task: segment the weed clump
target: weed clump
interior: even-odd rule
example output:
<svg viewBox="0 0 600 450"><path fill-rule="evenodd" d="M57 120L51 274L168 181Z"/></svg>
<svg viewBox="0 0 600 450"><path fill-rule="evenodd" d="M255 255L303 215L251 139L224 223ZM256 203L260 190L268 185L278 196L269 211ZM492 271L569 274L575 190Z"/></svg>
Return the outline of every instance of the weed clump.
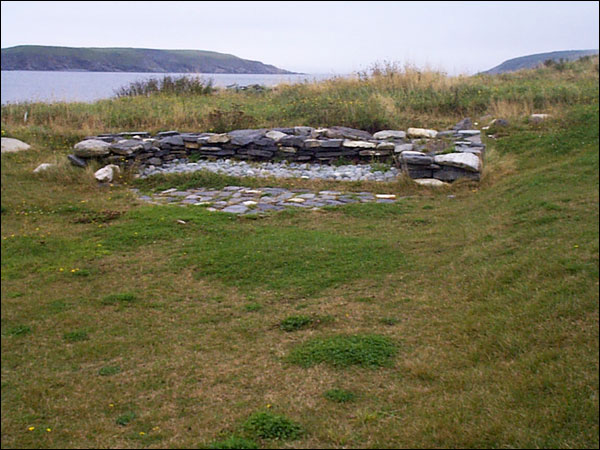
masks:
<svg viewBox="0 0 600 450"><path fill-rule="evenodd" d="M340 335L331 337L312 339L300 345L291 351L287 358L289 362L305 367L310 367L320 363L330 364L335 367L344 368L354 365L371 368L390 365L390 360L396 353L396 346L387 337L376 335Z"/></svg>
<svg viewBox="0 0 600 450"><path fill-rule="evenodd" d="M127 425L136 418L136 416L135 412L129 411L120 416L115 420L118 425L125 426Z"/></svg>
<svg viewBox="0 0 600 450"><path fill-rule="evenodd" d="M313 322L313 318L306 316L290 316L285 319L280 323L280 327L283 331L290 332L309 327Z"/></svg>
<svg viewBox="0 0 600 450"><path fill-rule="evenodd" d="M258 412L254 414L244 423L243 428L245 432L252 436L264 439L287 440L294 440L300 438L304 433L303 429L300 425L281 415L273 414L269 412Z"/></svg>
<svg viewBox="0 0 600 450"><path fill-rule="evenodd" d="M350 402L354 401L356 397L353 392L341 389L332 389L327 391L323 394L325 398L331 401L338 403L343 403Z"/></svg>

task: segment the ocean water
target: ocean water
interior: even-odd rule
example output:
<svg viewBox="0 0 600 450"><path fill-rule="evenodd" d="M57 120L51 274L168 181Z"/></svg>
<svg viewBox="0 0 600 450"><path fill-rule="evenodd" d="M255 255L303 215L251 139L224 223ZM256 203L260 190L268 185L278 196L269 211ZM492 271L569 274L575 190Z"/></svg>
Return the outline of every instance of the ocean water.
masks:
<svg viewBox="0 0 600 450"><path fill-rule="evenodd" d="M1 71L1 103L38 102L89 102L113 97L118 89L135 81L146 80L153 78L160 79L167 75L176 77L184 75L189 76L194 76L207 80L211 79L215 87L224 87L234 84L241 86L256 84L267 86L272 86L283 83L300 83L333 78L340 75L330 74L275 75L255 74L188 74L166 73L134 73L112 72L69 72L47 71Z"/></svg>

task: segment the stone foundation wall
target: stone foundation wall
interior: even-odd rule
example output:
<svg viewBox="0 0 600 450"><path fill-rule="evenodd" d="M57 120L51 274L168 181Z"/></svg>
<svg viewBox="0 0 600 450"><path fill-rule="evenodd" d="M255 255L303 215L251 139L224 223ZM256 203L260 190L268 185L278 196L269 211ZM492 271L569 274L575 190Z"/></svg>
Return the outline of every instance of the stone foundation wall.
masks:
<svg viewBox="0 0 600 450"><path fill-rule="evenodd" d="M433 178L447 182L462 178L479 180L482 168L485 149L479 130L475 130L469 119L465 119L450 130L440 131L417 128L410 128L406 130L385 130L372 134L365 131L339 126L319 129L301 126L286 128L236 130L226 133L180 133L176 131L161 132L154 136L146 132L125 132L117 134L104 134L89 137L74 146L74 155L70 155L71 162L85 166L87 158L96 158L108 164L136 167L140 169L198 158L227 158L244 160L306 162L328 164L341 159L354 163L393 162L407 175L413 178Z"/></svg>

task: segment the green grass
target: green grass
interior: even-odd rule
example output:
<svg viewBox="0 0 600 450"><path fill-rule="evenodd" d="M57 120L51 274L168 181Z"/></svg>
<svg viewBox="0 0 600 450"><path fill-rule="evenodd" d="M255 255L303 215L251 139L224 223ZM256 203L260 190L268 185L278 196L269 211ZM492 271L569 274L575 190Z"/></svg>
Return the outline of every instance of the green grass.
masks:
<svg viewBox="0 0 600 450"><path fill-rule="evenodd" d="M356 396L353 392L342 389L330 389L323 394L325 398L333 402L338 403L346 403L355 401Z"/></svg>
<svg viewBox="0 0 600 450"><path fill-rule="evenodd" d="M242 427L244 431L250 435L260 439L283 440L295 440L301 437L304 432L303 427L284 416L275 414L268 412L257 412L249 417Z"/></svg>
<svg viewBox="0 0 600 450"><path fill-rule="evenodd" d="M2 447L11 448L131 447L196 448L201 445L243 446L242 437L265 449L291 445L303 448L598 448L598 443L599 116L597 71L593 67L570 65L562 73L550 68L523 74L465 80L463 106L480 104L475 92L465 88L483 82L505 103L488 103L486 113L517 105L519 96L548 106L553 118L537 125L527 122L527 108L516 109L510 126L496 131L496 139L487 139L486 172L480 183L458 183L440 192L399 183L373 186L341 184L334 188L410 195L394 204L356 204L316 211L292 210L253 220L191 208L136 203L130 178L100 188L85 170L60 167L51 175L31 176L36 165L66 157L71 142L84 132L96 109L107 114L96 127L122 129L143 124L130 117L149 114L169 127L182 124L166 98L31 108L33 124L17 126L3 106L3 129L24 138L36 134L37 149L1 156ZM444 90L434 83L430 94L416 85L412 94L394 77L377 77L361 86L347 82L277 90L254 98L238 97L247 115L276 124L278 111L295 125L306 123L328 110L335 124L353 126L369 117L365 109L351 121L351 105L326 104L323 98L337 91L353 101L373 95L410 97L409 108L372 124L437 126L457 122L454 112L445 115ZM236 184L240 181L202 175L197 178L164 178L135 183L145 190L186 186ZM242 425L254 416L254 429L294 430L273 415L302 426L303 433L288 442L249 434ZM356 393L354 401L340 404L324 395L329 390ZM315 112L301 101L314 101L328 109ZM298 183L294 186L317 190L327 185ZM434 107L428 114L415 114L418 105ZM216 94L200 101L226 102ZM261 187L260 180L242 180L246 185ZM298 104L286 109L285 96ZM121 416L130 418L126 425L116 424Z"/></svg>
<svg viewBox="0 0 600 450"><path fill-rule="evenodd" d="M372 335L340 335L323 338L314 338L293 349L287 357L287 361L305 367L310 367L316 364L325 363L339 368L343 368L355 365L370 368L388 366L392 365L390 360L397 352L397 348L386 336Z"/></svg>
<svg viewBox="0 0 600 450"><path fill-rule="evenodd" d="M257 443L249 439L244 438L242 437L232 436L223 441L216 441L212 443L207 447L210 449L258 449L259 447Z"/></svg>

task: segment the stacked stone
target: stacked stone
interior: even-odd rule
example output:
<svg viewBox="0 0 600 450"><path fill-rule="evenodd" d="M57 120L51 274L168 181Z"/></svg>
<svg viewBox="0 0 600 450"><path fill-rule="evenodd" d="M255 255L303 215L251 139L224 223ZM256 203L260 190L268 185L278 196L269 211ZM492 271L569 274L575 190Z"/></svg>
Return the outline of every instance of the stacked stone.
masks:
<svg viewBox="0 0 600 450"><path fill-rule="evenodd" d="M148 132L129 132L91 136L75 145L75 154L69 156L75 164L75 159L96 158L111 164L136 166L142 169L188 159L192 155L209 159L228 158L263 161L284 160L295 162L314 162L328 164L341 158L360 163L394 160L407 175L413 178L433 178L444 181L452 181L462 177L479 180L485 147L482 143L478 129L474 131L469 119L465 119L451 130L439 132L420 128L410 128L406 131L394 130L385 130L372 134L366 131L345 127L316 128L300 126L287 128L235 130L227 133L180 133L176 131L161 132L152 138Z"/></svg>
<svg viewBox="0 0 600 450"><path fill-rule="evenodd" d="M435 179L447 182L451 182L461 178L476 180L480 178L485 150L485 146L482 142L479 130L473 129L473 125L468 118L455 125L452 130L438 132L434 130L411 128L407 129L407 136L411 139L411 143L403 144L396 148L399 166L413 179Z"/></svg>

